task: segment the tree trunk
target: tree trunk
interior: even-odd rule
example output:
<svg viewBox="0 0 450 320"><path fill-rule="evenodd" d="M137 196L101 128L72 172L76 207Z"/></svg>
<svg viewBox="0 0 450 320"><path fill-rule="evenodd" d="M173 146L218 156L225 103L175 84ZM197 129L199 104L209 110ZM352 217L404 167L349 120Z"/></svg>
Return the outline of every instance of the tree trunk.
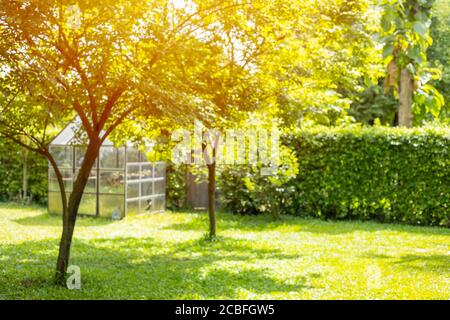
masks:
<svg viewBox="0 0 450 320"><path fill-rule="evenodd" d="M78 175L74 183L73 190L70 196L67 206L67 211L63 218L63 230L61 238L55 276L55 283L59 285L65 285L66 272L69 265L70 253L71 247L79 206L93 166L98 155L99 149L101 144L100 139L89 143L86 151L85 156Z"/></svg>
<svg viewBox="0 0 450 320"><path fill-rule="evenodd" d="M209 233L210 238L214 238L216 235L216 220L215 205L216 183L215 179L216 169L216 163L214 162L211 164L207 164L208 170L208 212L210 224L210 228Z"/></svg>
<svg viewBox="0 0 450 320"><path fill-rule="evenodd" d="M212 147L210 155L206 150L208 143L203 140L202 146L202 150L207 167L208 171L208 212L210 225L209 232L210 240L216 236L216 216L215 207L216 181L216 155L218 144L218 140L216 135L213 145L211 140L211 136L207 136L209 137L209 143Z"/></svg>
<svg viewBox="0 0 450 320"><path fill-rule="evenodd" d="M405 69L402 69L400 75L399 98L400 104L398 116L398 122L399 126L412 127L413 123L412 104L413 95L414 87L413 78L409 72Z"/></svg>

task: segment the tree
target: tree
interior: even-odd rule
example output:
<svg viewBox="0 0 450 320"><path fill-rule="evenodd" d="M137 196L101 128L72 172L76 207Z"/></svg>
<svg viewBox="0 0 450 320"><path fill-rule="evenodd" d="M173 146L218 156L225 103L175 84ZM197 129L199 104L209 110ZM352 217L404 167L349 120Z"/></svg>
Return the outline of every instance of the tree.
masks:
<svg viewBox="0 0 450 320"><path fill-rule="evenodd" d="M439 76L436 69L427 68L427 61L426 50L433 43L429 33L429 29L431 22L431 10L435 0L409 0L403 1L385 0L383 3L384 11L382 19L384 51L383 55L388 65L388 76L386 80L386 87L398 89L398 98L400 103L398 115L398 124L402 126L411 127L413 123L413 104L425 106L434 115L438 115L443 104L443 99L439 92L427 82Z"/></svg>
<svg viewBox="0 0 450 320"><path fill-rule="evenodd" d="M27 148L45 156L53 166L60 185L63 208L63 227L55 275L56 282L63 284L69 261L71 245L80 201L91 170L103 141L118 127L127 123L126 119L167 117L178 123L195 115L218 117L228 108L227 100L213 100L222 98L220 93L213 95L207 90L217 74L223 74L221 70L232 70L237 61L243 64L259 51L264 38L259 35L273 32L272 24L277 14L287 10L293 16L295 6L283 1L270 3L263 1L177 1L161 0L148 2L135 0L69 1L42 0L29 2L11 0L2 2L0 9L0 64L2 97L0 123L1 134L19 144L22 137L29 138L33 145ZM57 164L48 149L51 133L75 116L79 117L85 135L86 147L83 161L69 198L66 198L62 177ZM233 70L221 84L228 83L224 88L234 88L233 78L237 77ZM226 52L226 46L236 46L236 51Z"/></svg>
<svg viewBox="0 0 450 320"><path fill-rule="evenodd" d="M434 66L442 70L442 78L433 81L432 84L443 96L445 100L445 108L441 109L440 118L444 122L448 123L450 120L450 49L448 45L450 42L450 0L438 0L433 8L433 12L432 23L430 29L430 35L433 39L433 43L427 51L428 60L433 63Z"/></svg>

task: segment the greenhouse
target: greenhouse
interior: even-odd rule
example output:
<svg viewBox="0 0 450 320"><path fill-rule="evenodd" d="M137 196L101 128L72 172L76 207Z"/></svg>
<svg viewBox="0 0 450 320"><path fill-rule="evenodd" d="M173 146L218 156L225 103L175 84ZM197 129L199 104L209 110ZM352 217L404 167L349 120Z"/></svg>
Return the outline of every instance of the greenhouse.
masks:
<svg viewBox="0 0 450 320"><path fill-rule="evenodd" d="M79 214L84 215L110 217L118 219L123 218L127 215L149 212L162 212L165 208L166 171L165 163L161 162L152 163L147 161L145 155L136 148L131 146L116 148L111 141L105 140L100 149L99 156L92 170L79 207ZM69 196L83 160L84 150L80 132L80 125L75 121L64 129L50 144L50 151L57 163L63 175L67 196ZM53 169L49 164L48 185L48 209L50 214L62 214L62 205L59 186Z"/></svg>

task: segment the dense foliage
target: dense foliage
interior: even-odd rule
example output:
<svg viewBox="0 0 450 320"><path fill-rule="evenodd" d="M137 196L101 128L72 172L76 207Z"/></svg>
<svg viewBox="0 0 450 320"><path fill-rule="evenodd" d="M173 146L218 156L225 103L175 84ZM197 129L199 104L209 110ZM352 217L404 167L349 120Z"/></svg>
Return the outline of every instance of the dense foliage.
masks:
<svg viewBox="0 0 450 320"><path fill-rule="evenodd" d="M166 179L167 188L166 191L166 198L167 208L171 210L178 210L186 207L186 201L187 193L185 177L186 177L186 167L182 165L172 165L167 166Z"/></svg>
<svg viewBox="0 0 450 320"><path fill-rule="evenodd" d="M450 133L449 129L400 129L376 127L372 128L355 127L344 129L319 128L303 131L286 137L285 143L297 151L299 173L294 178L281 185L276 186L275 192L268 192L273 184L269 177L265 187L261 183L261 177L251 174L229 170L222 177L224 202L232 212L245 213L259 213L268 211L264 201L275 196L279 198L277 202L284 213L335 219L371 219L413 224L450 225L449 207L450 203ZM260 183L258 189L252 189L246 179L248 177ZM278 214L279 208L271 208L270 212ZM267 188L265 192L260 192L262 188Z"/></svg>
<svg viewBox="0 0 450 320"><path fill-rule="evenodd" d="M433 81L433 84L443 96L445 100L445 107L441 109L440 118L441 121L448 123L450 119L450 50L449 46L450 40L450 0L437 0L433 12L433 18L430 31L433 42L427 53L429 61L442 70L442 75L441 79Z"/></svg>
<svg viewBox="0 0 450 320"><path fill-rule="evenodd" d="M21 199L23 184L23 168L25 160L28 166L28 194L35 203L45 204L47 197L47 162L42 158L32 153L28 153L19 146L9 143L4 140L0 139L0 147L2 151L0 154L0 201L17 201Z"/></svg>
<svg viewBox="0 0 450 320"><path fill-rule="evenodd" d="M219 182L222 198L221 200L224 206L236 213L244 214L269 213L278 218L282 214L290 214L293 206L293 201L295 197L295 189L289 183L290 180L295 178L298 173L298 161L294 154L290 149L283 146L280 151L280 162L277 168L274 168L271 175L261 175L261 165L251 167L239 166L227 167L222 170Z"/></svg>
<svg viewBox="0 0 450 320"><path fill-rule="evenodd" d="M363 91L356 95L353 99L349 113L358 123L362 123L372 125L378 122L383 125L391 126L395 125L397 120L396 114L398 111L398 103L393 92L386 92L382 83L385 79L381 78L376 84L370 84L365 87Z"/></svg>
<svg viewBox="0 0 450 320"><path fill-rule="evenodd" d="M265 86L272 86L275 92L272 97L271 106L278 106L276 114L286 127L297 127L309 123L318 123L324 125L335 125L350 122L347 112L353 99L363 90L367 83L376 82L384 73L381 49L375 35L380 32L380 13L371 0L332 1L322 0L313 3L303 1L300 10L302 19L292 34L287 33L281 45L263 58L261 63L267 71L265 77Z"/></svg>

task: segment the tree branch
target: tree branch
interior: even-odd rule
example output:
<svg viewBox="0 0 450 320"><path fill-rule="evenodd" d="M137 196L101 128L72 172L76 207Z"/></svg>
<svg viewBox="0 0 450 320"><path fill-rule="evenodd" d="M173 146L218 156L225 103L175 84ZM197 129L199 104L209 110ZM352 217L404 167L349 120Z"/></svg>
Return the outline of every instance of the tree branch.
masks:
<svg viewBox="0 0 450 320"><path fill-rule="evenodd" d="M126 89L123 85L119 85L113 92L106 103L104 108L100 119L98 123L97 122L96 130L98 133L102 130L105 124L109 118L112 112L114 106L120 98Z"/></svg>

